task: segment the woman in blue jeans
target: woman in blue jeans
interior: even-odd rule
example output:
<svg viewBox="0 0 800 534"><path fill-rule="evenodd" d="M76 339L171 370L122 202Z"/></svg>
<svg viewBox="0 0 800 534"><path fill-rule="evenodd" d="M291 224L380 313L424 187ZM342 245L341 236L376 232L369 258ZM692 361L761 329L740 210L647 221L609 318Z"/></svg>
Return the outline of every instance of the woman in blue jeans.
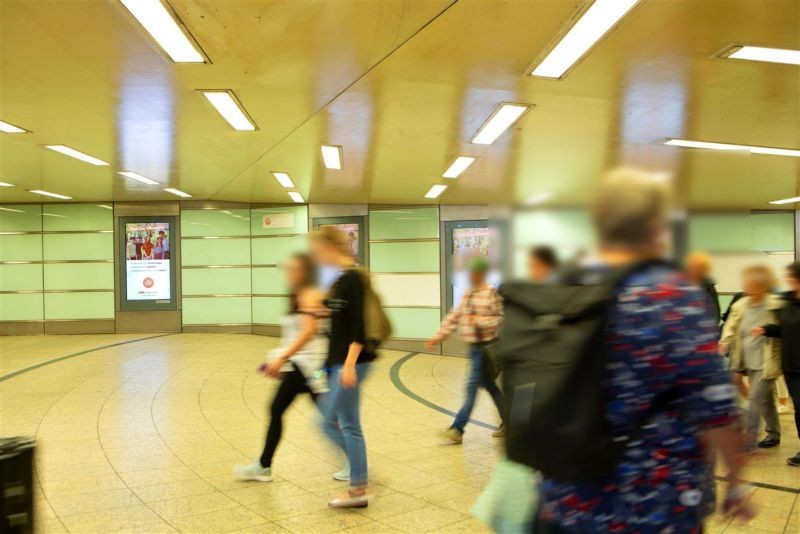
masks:
<svg viewBox="0 0 800 534"><path fill-rule="evenodd" d="M350 478L350 488L342 495L329 501L329 506L336 508L359 508L368 506L367 486L368 481L366 447L360 420L360 389L369 372L371 363L376 357L374 347L365 339L364 308L365 287L345 235L332 227L323 227L312 234L311 243L313 255L318 263L341 272L329 291L325 304L330 311L329 351L325 366L329 369L329 392L322 396L319 403L323 416L323 430L330 440L346 454L349 467L349 477L338 473L333 477L340 480Z"/></svg>

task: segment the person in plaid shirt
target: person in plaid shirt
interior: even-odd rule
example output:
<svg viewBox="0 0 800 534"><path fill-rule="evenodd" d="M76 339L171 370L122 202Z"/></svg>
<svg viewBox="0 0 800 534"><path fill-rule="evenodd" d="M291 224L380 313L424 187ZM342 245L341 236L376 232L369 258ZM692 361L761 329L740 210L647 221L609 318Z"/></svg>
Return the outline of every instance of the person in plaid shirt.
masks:
<svg viewBox="0 0 800 534"><path fill-rule="evenodd" d="M463 297L460 303L445 317L437 334L427 342L426 347L432 351L454 331L458 330L461 339L470 346L471 371L466 386L466 394L464 403L457 414L451 427L444 431L444 436L455 443L462 443L464 430L473 409L479 387L485 388L491 396L496 407L501 415L502 393L485 368L487 356L485 348L486 344L497 338L499 328L503 320L501 300L494 287L487 283L487 276L490 266L485 257L479 256L472 260L469 266L471 288ZM499 430L492 434L496 437L503 437L502 425Z"/></svg>

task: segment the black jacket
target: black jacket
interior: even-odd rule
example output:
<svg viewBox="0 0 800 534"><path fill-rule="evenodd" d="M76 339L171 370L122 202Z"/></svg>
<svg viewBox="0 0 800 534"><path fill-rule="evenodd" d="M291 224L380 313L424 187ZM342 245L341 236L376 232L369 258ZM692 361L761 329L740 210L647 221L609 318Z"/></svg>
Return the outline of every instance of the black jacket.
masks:
<svg viewBox="0 0 800 534"><path fill-rule="evenodd" d="M782 345L782 367L784 372L800 373L800 299L798 299L796 294L788 293L784 295L785 299L784 305L778 313L778 324L765 325L764 328L767 336L781 339Z"/></svg>
<svg viewBox="0 0 800 534"><path fill-rule="evenodd" d="M719 325L721 318L721 312L718 293L713 280L709 278L705 278L702 283L702 288L710 301L710 310L716 321L715 324Z"/></svg>

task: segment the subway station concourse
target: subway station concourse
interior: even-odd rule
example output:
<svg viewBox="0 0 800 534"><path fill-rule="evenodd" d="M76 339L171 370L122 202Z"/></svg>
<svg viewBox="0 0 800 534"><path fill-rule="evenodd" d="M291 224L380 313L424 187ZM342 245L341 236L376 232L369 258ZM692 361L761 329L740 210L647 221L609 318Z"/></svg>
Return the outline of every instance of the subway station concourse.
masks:
<svg viewBox="0 0 800 534"><path fill-rule="evenodd" d="M551 249L562 262L592 262L599 251L594 193L609 168L629 167L672 190L664 252L680 266L687 255L700 254L716 289L711 307L723 313L750 291L741 274L756 265L775 276L767 287L776 300L796 298L787 267L800 259L800 0L0 0L0 484L4 489L0 531L19 533L268 533L701 532L669 527L679 509L635 527L541 529L540 473L506 459L506 439L514 439L488 394L486 368L465 428L453 423L475 374L475 346L482 347L482 365L491 367L490 328L476 326L485 304L473 301L476 271L492 296L500 283L529 277L534 247ZM716 488L717 508L701 521L703 533L800 533L800 447L786 353L783 374L765 401L736 397L742 414L768 404L777 412L778 444L762 439L742 453L736 504L756 511L747 522L729 511L725 461L710 457L709 485ZM365 312L339 354L328 354L353 303L341 297L343 274L357 268ZM297 352L320 363L309 373L294 356L270 366L308 327L312 341ZM283 420L278 444L270 465L259 459L271 419ZM392 331L373 351L369 335L376 309ZM367 461L357 452L350 409L360 416ZM446 340L447 312L469 301ZM346 374L355 345L361 357L350 386ZM327 439L332 433L343 437L346 454ZM290 403L275 411L291 386Z"/></svg>

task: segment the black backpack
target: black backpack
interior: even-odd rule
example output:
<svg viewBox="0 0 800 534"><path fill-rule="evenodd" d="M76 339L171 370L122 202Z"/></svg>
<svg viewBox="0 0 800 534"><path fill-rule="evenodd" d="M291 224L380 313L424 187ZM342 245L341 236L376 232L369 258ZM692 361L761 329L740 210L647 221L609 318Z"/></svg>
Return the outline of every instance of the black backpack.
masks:
<svg viewBox="0 0 800 534"><path fill-rule="evenodd" d="M566 270L561 281L553 284L534 284L527 282L512 282L500 286L505 316L500 336L498 356L501 363L505 398L506 445L508 458L536 469L551 478L564 481L592 481L613 471L625 447L633 436L615 436L605 414L605 401L602 389L605 372L606 355L604 337L609 308L614 303L617 286L633 273L665 262L646 262L607 271L572 268Z"/></svg>

